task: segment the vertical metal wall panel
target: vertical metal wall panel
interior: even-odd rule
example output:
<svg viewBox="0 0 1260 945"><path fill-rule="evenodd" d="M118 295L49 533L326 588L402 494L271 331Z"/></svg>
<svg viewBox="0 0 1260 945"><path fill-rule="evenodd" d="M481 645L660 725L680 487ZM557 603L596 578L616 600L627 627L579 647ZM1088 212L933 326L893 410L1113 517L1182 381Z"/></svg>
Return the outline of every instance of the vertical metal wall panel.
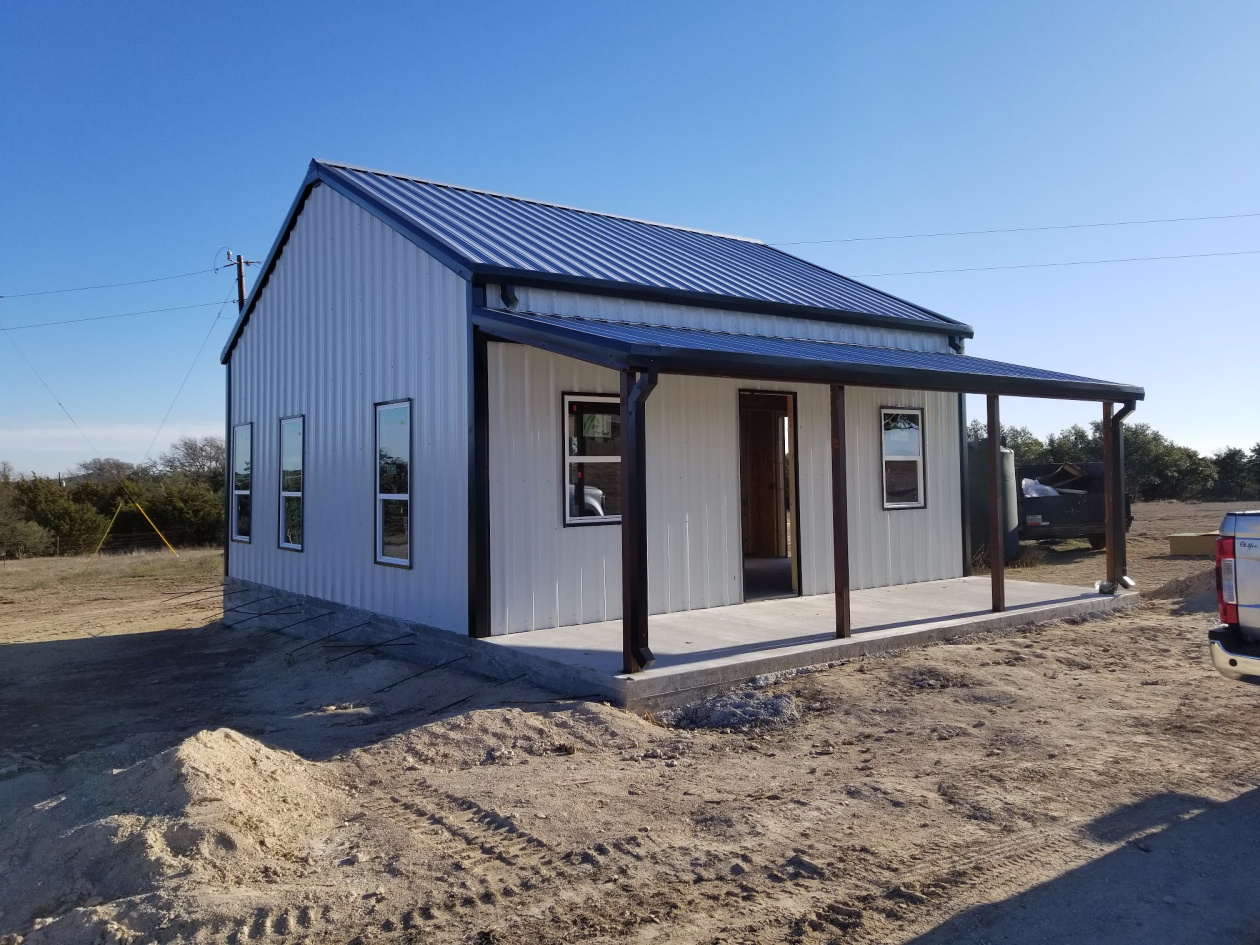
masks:
<svg viewBox="0 0 1260 945"><path fill-rule="evenodd" d="M467 626L467 370L465 281L378 220L325 186L314 188L233 355L232 422L254 422L254 532L251 544L232 544L231 576L463 633ZM386 568L374 562L375 497L374 401L412 398L412 569ZM278 549L278 419L295 413L306 416L305 521L304 549L301 553Z"/></svg>
<svg viewBox="0 0 1260 945"><path fill-rule="evenodd" d="M517 287L518 310L644 324L661 325L756 335L838 342L930 352L948 352L950 348L946 336L920 331L907 331L676 304L628 299L529 287ZM498 286L490 285L487 292L487 302L490 308L501 307Z"/></svg>
<svg viewBox="0 0 1260 945"><path fill-rule="evenodd" d="M846 420L848 425L851 569L853 588L857 589L962 576L961 541L961 495L957 397L953 394L892 389L849 387L846 402ZM924 411L924 439L926 508L883 510L880 407L921 407Z"/></svg>
<svg viewBox="0 0 1260 945"><path fill-rule="evenodd" d="M647 430L649 604L652 614L732 604L742 601L742 558L738 434L738 393L741 388L797 392L802 592L808 595L834 591L830 466L830 404L827 386L665 375L648 401ZM489 344L492 628L494 634L615 619L621 615L620 528L616 525L563 527L562 393L618 393L617 373L523 345ZM947 394L851 388L846 405L853 587L860 588L952 577L961 575L957 398ZM928 508L921 510L883 511L879 406L924 406Z"/></svg>

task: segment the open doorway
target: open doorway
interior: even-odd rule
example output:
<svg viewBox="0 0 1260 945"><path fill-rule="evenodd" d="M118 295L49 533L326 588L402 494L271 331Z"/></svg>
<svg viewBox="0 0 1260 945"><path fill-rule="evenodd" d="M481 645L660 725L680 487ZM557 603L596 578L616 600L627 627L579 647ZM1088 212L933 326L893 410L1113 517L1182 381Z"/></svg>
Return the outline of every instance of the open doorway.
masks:
<svg viewBox="0 0 1260 945"><path fill-rule="evenodd" d="M800 595L798 538L795 395L791 393L739 391L739 423L744 599L749 601Z"/></svg>

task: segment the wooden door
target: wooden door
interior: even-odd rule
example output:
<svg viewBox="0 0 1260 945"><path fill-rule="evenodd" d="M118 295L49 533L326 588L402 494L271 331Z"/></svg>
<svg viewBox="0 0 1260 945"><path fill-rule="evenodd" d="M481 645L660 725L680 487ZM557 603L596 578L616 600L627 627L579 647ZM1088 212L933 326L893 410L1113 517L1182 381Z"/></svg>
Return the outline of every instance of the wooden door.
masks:
<svg viewBox="0 0 1260 945"><path fill-rule="evenodd" d="M765 404L741 402L740 416L741 487L743 538L743 554L748 557L783 557L788 556L786 486L783 441L784 422L787 415L785 407L775 403Z"/></svg>

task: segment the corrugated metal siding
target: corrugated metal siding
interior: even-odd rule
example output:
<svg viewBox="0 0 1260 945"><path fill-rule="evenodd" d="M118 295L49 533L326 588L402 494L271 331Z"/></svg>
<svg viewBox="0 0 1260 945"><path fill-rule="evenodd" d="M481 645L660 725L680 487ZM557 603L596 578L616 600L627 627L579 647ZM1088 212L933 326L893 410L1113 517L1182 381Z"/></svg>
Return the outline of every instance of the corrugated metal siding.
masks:
<svg viewBox="0 0 1260 945"><path fill-rule="evenodd" d="M649 604L653 613L718 606L743 600L738 447L738 391L742 389L797 391L802 585L804 595L833 592L829 391L825 386L768 383L664 375L649 401L647 428ZM522 345L489 345L492 574L492 631L498 633L616 619L621 613L620 526L563 527L561 401L564 392L617 394L617 373ZM956 396L849 388L846 413L849 447L850 536L855 588L953 577L962 574ZM878 434L880 405L924 406L928 457L928 509L885 513L882 508Z"/></svg>
<svg viewBox="0 0 1260 945"><path fill-rule="evenodd" d="M962 575L961 523L961 493L957 394L850 387L846 388L851 579L854 589L958 577ZM924 407L926 509L882 510L881 431L880 407Z"/></svg>
<svg viewBox="0 0 1260 945"><path fill-rule="evenodd" d="M232 358L232 422L254 422L253 542L230 545L231 576L461 632L467 629L467 402L466 283L382 222L325 186L313 190ZM397 569L374 564L373 402L413 398L413 569ZM278 418L295 414L306 415L305 551L298 553L277 549Z"/></svg>
<svg viewBox="0 0 1260 945"><path fill-rule="evenodd" d="M917 351L950 353L948 338L942 335L918 331L905 331L815 320L577 293L530 287L517 287L517 311L546 313L634 324L655 325L760 336L835 342L885 347ZM490 308L501 307L498 285L489 285L487 289L487 303Z"/></svg>
<svg viewBox="0 0 1260 945"><path fill-rule="evenodd" d="M364 194L469 264L511 268L523 272L581 277L619 283L902 318L921 323L950 324L940 316L757 241L710 234L346 166L317 162L322 173Z"/></svg>

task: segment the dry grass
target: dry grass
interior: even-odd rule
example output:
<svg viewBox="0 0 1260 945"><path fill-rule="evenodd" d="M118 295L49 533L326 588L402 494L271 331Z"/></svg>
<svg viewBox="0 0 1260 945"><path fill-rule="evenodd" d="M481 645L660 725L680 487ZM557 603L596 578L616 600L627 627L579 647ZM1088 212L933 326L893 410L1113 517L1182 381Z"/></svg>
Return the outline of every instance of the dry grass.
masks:
<svg viewBox="0 0 1260 945"><path fill-rule="evenodd" d="M209 548L183 549L177 558L165 550L102 555L93 559L91 555L6 560L0 563L0 593L23 593L69 585L97 585L110 582L139 583L187 583L189 587L215 582L222 577L223 557L221 550Z"/></svg>

